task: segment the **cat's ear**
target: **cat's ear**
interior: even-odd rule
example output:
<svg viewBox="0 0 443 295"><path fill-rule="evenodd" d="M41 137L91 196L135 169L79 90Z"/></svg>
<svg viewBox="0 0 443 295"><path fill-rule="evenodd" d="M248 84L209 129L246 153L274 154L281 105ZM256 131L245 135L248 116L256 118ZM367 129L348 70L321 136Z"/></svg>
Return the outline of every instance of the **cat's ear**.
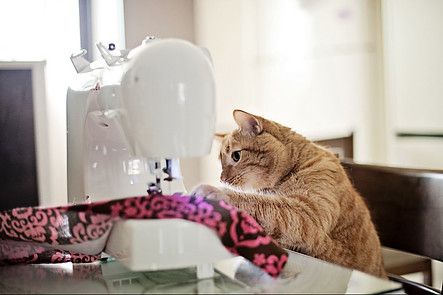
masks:
<svg viewBox="0 0 443 295"><path fill-rule="evenodd" d="M224 138L224 137L228 135L228 133L215 133L214 136L214 140L215 138L218 142L222 142Z"/></svg>
<svg viewBox="0 0 443 295"><path fill-rule="evenodd" d="M261 133L263 130L263 126L260 120L258 119L254 116L248 113L241 110L234 110L233 115L234 119L236 122L238 126L241 131L246 133L247 134L257 135Z"/></svg>

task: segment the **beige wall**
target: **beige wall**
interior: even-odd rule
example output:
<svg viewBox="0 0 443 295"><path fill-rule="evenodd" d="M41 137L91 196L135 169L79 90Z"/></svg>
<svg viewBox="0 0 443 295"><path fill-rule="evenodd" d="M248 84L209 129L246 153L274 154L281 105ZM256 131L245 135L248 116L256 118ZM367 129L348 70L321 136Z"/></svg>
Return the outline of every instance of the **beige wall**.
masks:
<svg viewBox="0 0 443 295"><path fill-rule="evenodd" d="M384 121L383 75L381 41L380 2L371 0L309 1L224 0L220 1L195 0L196 42L208 48L213 56L216 71L217 93L217 132L235 128L231 111L237 107L267 117L290 127L311 139L320 139L345 136L355 132L355 158L361 162L382 162L386 160ZM203 168L204 182L216 184L220 167L209 161Z"/></svg>
<svg viewBox="0 0 443 295"><path fill-rule="evenodd" d="M126 0L124 3L125 27L126 48L133 48L139 45L143 39L148 36L155 36L159 38L179 38L194 42L194 27L193 0Z"/></svg>

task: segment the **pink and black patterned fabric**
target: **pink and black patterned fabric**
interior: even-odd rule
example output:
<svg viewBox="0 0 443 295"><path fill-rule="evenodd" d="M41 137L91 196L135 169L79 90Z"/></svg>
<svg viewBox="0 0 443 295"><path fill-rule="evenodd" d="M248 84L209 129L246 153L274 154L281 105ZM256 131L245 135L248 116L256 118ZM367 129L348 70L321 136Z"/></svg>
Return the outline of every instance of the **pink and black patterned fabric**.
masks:
<svg viewBox="0 0 443 295"><path fill-rule="evenodd" d="M11 210L0 212L0 265L27 263L91 262L99 260L105 244L99 249L77 252L72 250L75 246L98 240L109 232L116 221L124 219L166 219L177 218L189 220L209 227L216 232L224 246L232 253L246 258L272 276L277 277L282 270L288 258L287 252L278 245L272 238L265 234L263 230L253 218L247 214L222 201L214 201L195 196L167 195L157 195L152 195L74 205L55 207L34 207L16 208ZM90 251L95 253L84 253Z"/></svg>

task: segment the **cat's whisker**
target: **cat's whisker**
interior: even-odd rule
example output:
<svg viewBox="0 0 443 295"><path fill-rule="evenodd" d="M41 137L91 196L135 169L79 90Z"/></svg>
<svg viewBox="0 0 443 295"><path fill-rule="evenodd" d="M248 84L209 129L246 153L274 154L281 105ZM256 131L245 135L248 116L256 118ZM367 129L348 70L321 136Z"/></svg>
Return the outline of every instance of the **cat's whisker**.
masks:
<svg viewBox="0 0 443 295"><path fill-rule="evenodd" d="M234 186L238 184L240 181L241 183L242 178L245 173L244 172L240 174L238 174L228 179L228 183L232 186Z"/></svg>

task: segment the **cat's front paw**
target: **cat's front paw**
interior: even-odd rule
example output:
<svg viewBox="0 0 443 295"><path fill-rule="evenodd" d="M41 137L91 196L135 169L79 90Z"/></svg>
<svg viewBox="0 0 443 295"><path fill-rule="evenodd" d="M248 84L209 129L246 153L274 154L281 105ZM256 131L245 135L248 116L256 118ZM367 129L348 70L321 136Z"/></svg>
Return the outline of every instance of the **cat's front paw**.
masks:
<svg viewBox="0 0 443 295"><path fill-rule="evenodd" d="M207 199L219 201L222 200L228 203L229 203L229 196L220 189L213 186L209 185L202 184L197 186L192 190L191 195L194 196L198 196L203 197Z"/></svg>

